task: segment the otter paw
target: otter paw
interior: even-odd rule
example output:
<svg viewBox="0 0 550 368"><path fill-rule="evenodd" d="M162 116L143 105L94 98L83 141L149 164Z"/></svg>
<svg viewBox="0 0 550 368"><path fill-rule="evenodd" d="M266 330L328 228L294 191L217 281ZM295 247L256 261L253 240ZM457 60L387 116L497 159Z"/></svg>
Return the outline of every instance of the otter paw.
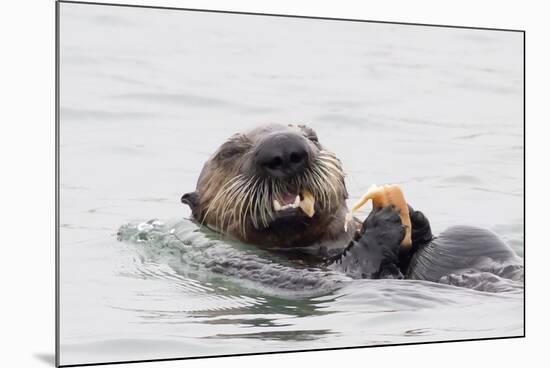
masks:
<svg viewBox="0 0 550 368"><path fill-rule="evenodd" d="M392 205L381 208L375 208L364 222L361 230L345 250L332 265L352 277L373 279L386 278L391 278L398 279L403 278L399 265L398 255L401 242L405 235L405 228L402 223L398 210Z"/></svg>
<svg viewBox="0 0 550 368"><path fill-rule="evenodd" d="M373 209L363 224L361 231L361 237L365 237L369 239L369 243L375 242L391 250L397 254L401 243L406 234L406 230L401 220L398 209L395 206L391 205L385 207Z"/></svg>
<svg viewBox="0 0 550 368"><path fill-rule="evenodd" d="M411 222L412 228L412 237L413 251L420 246L428 243L433 240L433 236L430 224L426 216L420 211L415 211L409 204L409 214Z"/></svg>

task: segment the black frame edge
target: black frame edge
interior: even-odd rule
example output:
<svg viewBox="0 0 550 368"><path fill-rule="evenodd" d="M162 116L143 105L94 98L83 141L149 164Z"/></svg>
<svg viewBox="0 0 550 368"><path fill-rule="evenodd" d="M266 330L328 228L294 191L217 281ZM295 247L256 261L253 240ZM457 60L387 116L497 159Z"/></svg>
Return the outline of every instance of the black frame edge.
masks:
<svg viewBox="0 0 550 368"><path fill-rule="evenodd" d="M523 304L523 337L526 337L526 327L527 323L526 308L526 247L526 192L526 143L526 31L523 31L523 248L524 252L523 257L524 277Z"/></svg>
<svg viewBox="0 0 550 368"><path fill-rule="evenodd" d="M59 288L60 282L60 235L59 231L60 223L60 169L59 161L60 157L59 141L60 121L60 94L59 90L60 58L60 2L56 0L55 5L55 110L55 184L55 264L55 346L54 363L56 367L60 367L60 292Z"/></svg>
<svg viewBox="0 0 550 368"><path fill-rule="evenodd" d="M513 339L525 338L524 334L515 336L492 337L482 338L449 340L420 342L403 343L362 346L339 347L333 348L325 348L298 350L280 351L249 353L226 354L220 355L199 356L180 358L168 358L139 360L117 361L110 362L88 363L61 365L57 367L81 367L94 366L113 365L124 364L147 363L162 362L217 358L250 356L294 353L307 352L312 352L333 351L359 349L372 348L378 348L402 346L410 346L449 343L456 343L482 341L504 340Z"/></svg>
<svg viewBox="0 0 550 368"><path fill-rule="evenodd" d="M387 21L360 19L346 18L315 16L296 15L272 13L251 12L239 11L220 10L196 8L184 8L164 6L143 5L116 3L106 3L89 1L57 0L60 3L88 5L107 6L126 7L152 9L185 11L241 15L267 16L272 17L280 17L323 20L336 21L361 22L383 24L395 24L409 26L425 26L447 28L466 29L492 31L519 32L524 32L524 30L518 29L511 29L492 27L466 26L435 24L409 22Z"/></svg>

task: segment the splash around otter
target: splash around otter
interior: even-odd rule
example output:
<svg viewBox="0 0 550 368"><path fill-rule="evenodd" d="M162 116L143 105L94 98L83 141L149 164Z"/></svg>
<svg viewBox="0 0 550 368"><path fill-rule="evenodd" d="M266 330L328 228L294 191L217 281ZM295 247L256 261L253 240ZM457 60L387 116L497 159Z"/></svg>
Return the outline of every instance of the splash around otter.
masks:
<svg viewBox="0 0 550 368"><path fill-rule="evenodd" d="M399 246L407 233L397 209L391 205L374 209L363 223L354 218L345 229L347 211L346 200L348 196L345 184L343 165L336 155L323 146L314 130L304 125L288 125L272 124L259 127L244 133L235 134L222 144L206 162L199 176L195 191L184 194L180 200L189 206L196 221L225 235L261 247L277 250L299 250L304 258L313 256L317 263L358 278L409 278L443 282L472 271L493 273L522 267L520 261L511 248L488 230L464 226L449 229L436 238L432 236L430 223L423 213L409 206L412 246L404 248Z"/></svg>

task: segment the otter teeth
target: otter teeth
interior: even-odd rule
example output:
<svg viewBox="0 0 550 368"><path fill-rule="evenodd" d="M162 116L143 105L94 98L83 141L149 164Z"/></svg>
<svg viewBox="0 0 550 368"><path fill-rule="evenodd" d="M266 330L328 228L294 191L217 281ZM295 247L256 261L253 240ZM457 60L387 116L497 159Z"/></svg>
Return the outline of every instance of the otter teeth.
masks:
<svg viewBox="0 0 550 368"><path fill-rule="evenodd" d="M315 206L315 199L312 193L307 190L303 192L303 200L300 201L299 206L304 213L309 217L313 217L315 213L314 204Z"/></svg>
<svg viewBox="0 0 550 368"><path fill-rule="evenodd" d="M294 208L298 208L300 204L300 197L301 196L297 195L293 203L290 203L283 206L281 204L278 200L274 199L273 202L274 209L277 211L281 211L287 209Z"/></svg>
<svg viewBox="0 0 550 368"><path fill-rule="evenodd" d="M312 218L315 212L314 208L315 200L312 194L308 191L304 191L303 196L304 198L301 200L299 195L296 196L294 202L287 204L283 206L281 204L278 200L274 199L272 204L276 212L280 211L293 208L299 208L308 216Z"/></svg>

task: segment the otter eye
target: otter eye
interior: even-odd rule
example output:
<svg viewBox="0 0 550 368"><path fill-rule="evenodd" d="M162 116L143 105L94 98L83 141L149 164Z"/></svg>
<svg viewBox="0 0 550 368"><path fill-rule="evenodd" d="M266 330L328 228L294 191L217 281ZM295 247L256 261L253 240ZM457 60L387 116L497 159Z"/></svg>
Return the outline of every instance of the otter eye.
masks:
<svg viewBox="0 0 550 368"><path fill-rule="evenodd" d="M315 143L316 143L320 142L318 141L318 137L315 135L310 135L306 137L311 141Z"/></svg>
<svg viewBox="0 0 550 368"><path fill-rule="evenodd" d="M318 136L313 132L309 132L308 134L304 134L307 139L312 142L316 145L320 145L319 144Z"/></svg>
<svg viewBox="0 0 550 368"><path fill-rule="evenodd" d="M243 154L247 152L251 146L250 142L245 135L237 134L233 136L220 147L218 152L215 157L218 160L226 160L238 155Z"/></svg>
<svg viewBox="0 0 550 368"><path fill-rule="evenodd" d="M234 148L229 148L224 150L223 150L218 153L217 158L220 160L225 160L234 156L240 153L242 151L241 150Z"/></svg>

